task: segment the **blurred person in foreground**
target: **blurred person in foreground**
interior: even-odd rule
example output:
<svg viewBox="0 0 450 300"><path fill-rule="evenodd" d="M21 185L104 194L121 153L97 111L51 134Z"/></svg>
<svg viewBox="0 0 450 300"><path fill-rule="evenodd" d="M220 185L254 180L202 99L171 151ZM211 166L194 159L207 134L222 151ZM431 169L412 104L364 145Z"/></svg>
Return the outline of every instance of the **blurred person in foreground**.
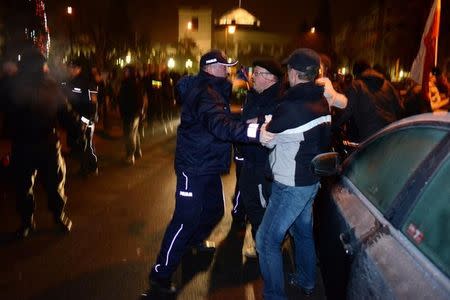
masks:
<svg viewBox="0 0 450 300"><path fill-rule="evenodd" d="M7 102L8 90L13 80L17 73L18 69L17 65L14 61L9 60L2 62L2 67L0 71L0 139L6 134L7 130L6 126L8 122L7 122L5 114L7 107L8 103Z"/></svg>
<svg viewBox="0 0 450 300"><path fill-rule="evenodd" d="M64 210L67 199L64 191L66 168L64 160L61 154L61 145L56 128L58 122L65 127L67 131L82 138L82 125L78 117L71 109L57 83L47 75L48 70L44 56L34 47L23 52L18 73L12 84L8 94L8 115L10 134L12 145L11 166L15 179L18 201L17 207L20 215L22 224L17 233L19 237L24 238L29 236L36 228L34 217L35 205L33 190L36 180L36 176L40 176L48 197L48 206L52 213L56 223L63 232L71 231L72 223Z"/></svg>
<svg viewBox="0 0 450 300"><path fill-rule="evenodd" d="M324 86L314 83L319 74L320 62L319 55L311 49L301 48L294 51L286 60L290 88L281 99L279 105L274 112L271 120L267 125L267 131L278 134L271 142L266 144L271 150L269 158L274 179L272 186L272 192L261 224L256 235L256 246L259 258L259 264L264 282L263 299L287 299L285 291L282 253L281 246L287 232L292 235L295 245L295 273L289 275L289 283L299 287L306 296L312 294L315 287L316 269L316 259L313 235L312 206L319 187L319 179L312 171L310 167L311 160L317 155L327 151L330 143L330 129L331 117L328 103L324 95Z"/></svg>
<svg viewBox="0 0 450 300"><path fill-rule="evenodd" d="M195 76L187 76L179 81L177 87L181 109L181 120L177 132L177 141L175 157L175 170L177 178L175 199L176 201L174 214L166 230L159 253L149 275L150 290L142 295L144 299L162 297L175 294L176 290L171 281L171 277L180 263L183 255L190 247L195 247L199 251L213 251L214 247L209 247L205 240L222 218L224 213L224 203L221 174L229 172L231 160L231 142L268 142L273 138L273 134L266 132L263 125L254 123L250 124L232 119L230 109L229 99L231 95L231 83L227 78L227 68L238 62L229 62L225 54L218 50L212 50L203 55L200 60L200 72Z"/></svg>

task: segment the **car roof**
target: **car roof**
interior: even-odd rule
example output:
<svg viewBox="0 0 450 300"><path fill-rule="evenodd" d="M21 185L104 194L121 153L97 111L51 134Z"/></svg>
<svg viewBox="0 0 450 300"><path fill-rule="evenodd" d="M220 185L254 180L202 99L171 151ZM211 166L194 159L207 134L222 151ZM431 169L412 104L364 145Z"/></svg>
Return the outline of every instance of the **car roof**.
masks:
<svg viewBox="0 0 450 300"><path fill-rule="evenodd" d="M384 135L389 132L393 130L401 128L414 126L418 125L422 125L435 126L450 129L450 113L426 113L424 114L416 115L399 120L390 124L367 139L363 141L360 145L360 147L364 147L367 144L371 143L375 139L382 135Z"/></svg>
<svg viewBox="0 0 450 300"><path fill-rule="evenodd" d="M393 123L392 125L397 125L406 123L407 124L417 122L440 122L448 124L450 124L450 112L445 112L447 113L427 113L413 116L405 118Z"/></svg>

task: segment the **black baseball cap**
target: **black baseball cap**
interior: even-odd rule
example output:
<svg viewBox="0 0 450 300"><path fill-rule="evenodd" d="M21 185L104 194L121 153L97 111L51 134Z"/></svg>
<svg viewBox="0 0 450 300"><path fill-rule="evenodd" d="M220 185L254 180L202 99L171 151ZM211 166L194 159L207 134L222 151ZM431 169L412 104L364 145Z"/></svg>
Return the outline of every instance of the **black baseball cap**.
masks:
<svg viewBox="0 0 450 300"><path fill-rule="evenodd" d="M234 61L228 62L228 58L224 52L219 50L211 50L203 55L200 60L200 68L202 68L207 65L215 64L219 64L227 66L232 66L236 65L238 61Z"/></svg>
<svg viewBox="0 0 450 300"><path fill-rule="evenodd" d="M298 71L308 73L317 73L320 67L320 57L318 53L311 49L307 48L300 48L293 51L288 58L283 61L283 64L288 65L292 68Z"/></svg>
<svg viewBox="0 0 450 300"><path fill-rule="evenodd" d="M258 66L264 68L279 79L283 78L284 72L283 74L283 70L281 66L276 60L267 58L262 58L264 59L257 59L253 61L253 67Z"/></svg>

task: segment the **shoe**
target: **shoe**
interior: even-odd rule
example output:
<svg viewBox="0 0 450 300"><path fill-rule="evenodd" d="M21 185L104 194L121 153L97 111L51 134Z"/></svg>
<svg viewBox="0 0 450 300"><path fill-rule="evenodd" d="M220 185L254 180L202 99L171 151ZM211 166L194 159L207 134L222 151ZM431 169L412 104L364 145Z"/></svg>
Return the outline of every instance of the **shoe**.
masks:
<svg viewBox="0 0 450 300"><path fill-rule="evenodd" d="M135 158L138 159L142 158L142 152L140 149L136 151L135 154Z"/></svg>
<svg viewBox="0 0 450 300"><path fill-rule="evenodd" d="M287 280L289 285L297 288L300 289L304 296L308 297L312 295L314 292L314 288L306 288L302 287L295 276L295 273L289 273L287 276Z"/></svg>
<svg viewBox="0 0 450 300"><path fill-rule="evenodd" d="M255 246L251 246L247 248L244 251L244 255L246 258L253 259L257 259L258 257L258 256Z"/></svg>
<svg viewBox="0 0 450 300"><path fill-rule="evenodd" d="M134 155L130 155L132 156L127 156L125 160L126 164L130 165L131 166L135 164L135 160Z"/></svg>
<svg viewBox="0 0 450 300"><path fill-rule="evenodd" d="M201 253L211 253L215 252L216 248L215 249L215 244L213 241L205 240L205 241L196 245L192 247L192 250L194 254Z"/></svg>
<svg viewBox="0 0 450 300"><path fill-rule="evenodd" d="M33 215L31 216L29 220L23 223L19 229L17 230L16 235L18 238L23 239L28 238L31 233L35 231L36 231L36 226Z"/></svg>
<svg viewBox="0 0 450 300"><path fill-rule="evenodd" d="M98 176L99 172L97 167L95 168L88 169L82 168L78 172L81 177L86 178L90 176Z"/></svg>
<svg viewBox="0 0 450 300"><path fill-rule="evenodd" d="M55 218L55 221L60 230L65 233L69 233L71 231L73 223L72 222L67 215L63 212L62 212L60 216Z"/></svg>
<svg viewBox="0 0 450 300"><path fill-rule="evenodd" d="M309 289L301 287L302 288L300 288L304 296L307 297L311 296L314 292L314 289Z"/></svg>
<svg viewBox="0 0 450 300"><path fill-rule="evenodd" d="M174 284L168 279L150 279L150 289L145 292L141 294L141 299L159 299L168 297L173 296L177 293L177 290Z"/></svg>

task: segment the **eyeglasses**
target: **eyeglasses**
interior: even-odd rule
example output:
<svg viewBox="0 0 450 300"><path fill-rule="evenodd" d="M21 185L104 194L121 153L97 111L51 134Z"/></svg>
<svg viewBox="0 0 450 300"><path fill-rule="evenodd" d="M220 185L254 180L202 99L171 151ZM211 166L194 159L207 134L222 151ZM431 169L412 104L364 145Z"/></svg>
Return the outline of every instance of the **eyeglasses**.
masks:
<svg viewBox="0 0 450 300"><path fill-rule="evenodd" d="M257 72L253 72L253 76L257 77L258 76L266 75L270 75L273 73L267 72L261 72L255 71Z"/></svg>

